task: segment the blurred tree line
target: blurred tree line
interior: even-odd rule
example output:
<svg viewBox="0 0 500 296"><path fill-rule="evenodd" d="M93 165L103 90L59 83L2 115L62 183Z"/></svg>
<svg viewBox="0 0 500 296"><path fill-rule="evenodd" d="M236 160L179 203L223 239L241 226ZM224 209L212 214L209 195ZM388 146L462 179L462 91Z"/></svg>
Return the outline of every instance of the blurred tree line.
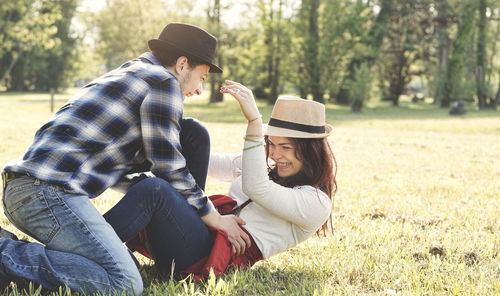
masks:
<svg viewBox="0 0 500 296"><path fill-rule="evenodd" d="M0 71L1 83L10 91L25 91L29 90L46 91L63 87L68 85L72 79L71 74L75 65L72 61L78 54L76 49L77 39L70 32L71 23L77 7L77 0L54 1L42 0L18 0L14 1L0 0L0 15L1 19L0 28Z"/></svg>
<svg viewBox="0 0 500 296"><path fill-rule="evenodd" d="M369 99L387 100L397 107L403 94L409 95L416 101L424 97L433 98L435 104L446 108L455 100L475 101L480 109L493 108L500 104L500 56L497 49L500 42L500 2L492 0L254 0L241 1L210 0L200 3L184 0L107 0L104 8L96 12L79 12L78 8L83 0L0 0L0 65L1 85L8 91L42 91L67 87L77 80L89 80L148 50L147 40L155 38L166 23L174 21L186 22L202 26L219 38L218 62L224 69L223 75L211 75L208 87L211 91L211 102L223 100L217 90L224 79L228 78L243 82L252 87L256 96L273 102L279 94L292 93L322 102L327 101L350 106L353 111L360 111ZM85 24L85 30L74 30L75 23ZM243 7L244 12L237 15L236 7Z"/></svg>

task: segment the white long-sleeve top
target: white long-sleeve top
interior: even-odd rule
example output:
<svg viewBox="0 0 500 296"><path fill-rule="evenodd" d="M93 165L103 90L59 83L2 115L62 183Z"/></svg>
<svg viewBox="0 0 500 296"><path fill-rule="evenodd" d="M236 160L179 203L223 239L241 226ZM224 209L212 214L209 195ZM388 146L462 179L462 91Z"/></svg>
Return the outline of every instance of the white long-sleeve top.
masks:
<svg viewBox="0 0 500 296"><path fill-rule="evenodd" d="M264 258L268 258L273 255L284 251L311 237L329 217L332 205L331 201L325 193L311 186L297 186L293 188L287 188L269 180L268 175L264 147L261 146L243 151L243 157L239 154L225 154L211 153L208 174L212 177L221 181L232 182L228 195L235 199L239 205L251 198L252 202L242 209L239 215L246 223L245 227L252 236ZM255 146L255 142L245 141L245 147Z"/></svg>

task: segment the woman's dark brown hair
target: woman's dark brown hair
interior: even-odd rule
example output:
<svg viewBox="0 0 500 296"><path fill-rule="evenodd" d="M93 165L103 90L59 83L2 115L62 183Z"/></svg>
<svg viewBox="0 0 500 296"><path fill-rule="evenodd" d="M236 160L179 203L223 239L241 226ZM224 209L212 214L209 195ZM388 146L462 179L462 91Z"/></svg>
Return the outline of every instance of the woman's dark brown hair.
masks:
<svg viewBox="0 0 500 296"><path fill-rule="evenodd" d="M276 167L269 167L269 176L271 180L283 186L291 188L302 185L309 185L318 189L326 193L333 203L333 197L337 189L336 177L337 165L336 161L330 146L326 138L289 138L294 146L296 153L295 157L302 162L302 168L300 172L292 176L283 178L279 177ZM266 159L269 159L269 145L266 145ZM327 228L328 221L322 225L321 230L324 232ZM269 144L267 135L265 138L266 144ZM331 214L329 219L331 222Z"/></svg>

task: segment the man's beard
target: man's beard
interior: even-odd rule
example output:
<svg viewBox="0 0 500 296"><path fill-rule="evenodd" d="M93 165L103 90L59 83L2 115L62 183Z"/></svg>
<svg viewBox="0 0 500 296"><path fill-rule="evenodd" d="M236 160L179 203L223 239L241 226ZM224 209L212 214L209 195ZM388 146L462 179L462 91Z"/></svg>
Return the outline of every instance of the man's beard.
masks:
<svg viewBox="0 0 500 296"><path fill-rule="evenodd" d="M179 81L181 89L181 92L184 94L182 95L186 95L186 91L184 89L185 84L190 80L192 75L190 70L184 76L180 77L180 81Z"/></svg>

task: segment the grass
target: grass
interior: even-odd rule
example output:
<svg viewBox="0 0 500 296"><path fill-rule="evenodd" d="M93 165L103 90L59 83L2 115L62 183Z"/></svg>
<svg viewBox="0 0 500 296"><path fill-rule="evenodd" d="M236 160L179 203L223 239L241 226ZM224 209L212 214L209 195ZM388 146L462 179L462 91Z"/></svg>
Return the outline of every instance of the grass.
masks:
<svg viewBox="0 0 500 296"><path fill-rule="evenodd" d="M353 114L345 107L328 105L328 122L336 128L330 139L338 164L338 178L339 190L335 198L334 219L334 234L312 239L286 252L259 263L250 270L239 270L201 284L187 282L165 281L156 276L148 260L141 258L144 265L142 271L146 286L145 295L500 295L500 239L500 111L471 111L461 118L449 117L446 111L427 104L403 102L401 109L387 106L366 109L360 114ZM2 94L0 98L0 165L23 154L37 128L51 116L47 94ZM187 100L185 115L198 118L205 122L211 132L214 151L236 152L241 149L245 123L236 104L228 98L222 103L207 105L202 97ZM110 190L92 202L103 213L121 197ZM207 194L225 193L229 185L208 179ZM269 117L271 107L259 102L265 120ZM2 215L0 224L21 236ZM56 101L59 106L68 98L68 94L57 94ZM22 295L22 292L12 287L10 295ZM62 289L57 295L72 295L69 290ZM33 290L26 295L40 295L40 291Z"/></svg>

